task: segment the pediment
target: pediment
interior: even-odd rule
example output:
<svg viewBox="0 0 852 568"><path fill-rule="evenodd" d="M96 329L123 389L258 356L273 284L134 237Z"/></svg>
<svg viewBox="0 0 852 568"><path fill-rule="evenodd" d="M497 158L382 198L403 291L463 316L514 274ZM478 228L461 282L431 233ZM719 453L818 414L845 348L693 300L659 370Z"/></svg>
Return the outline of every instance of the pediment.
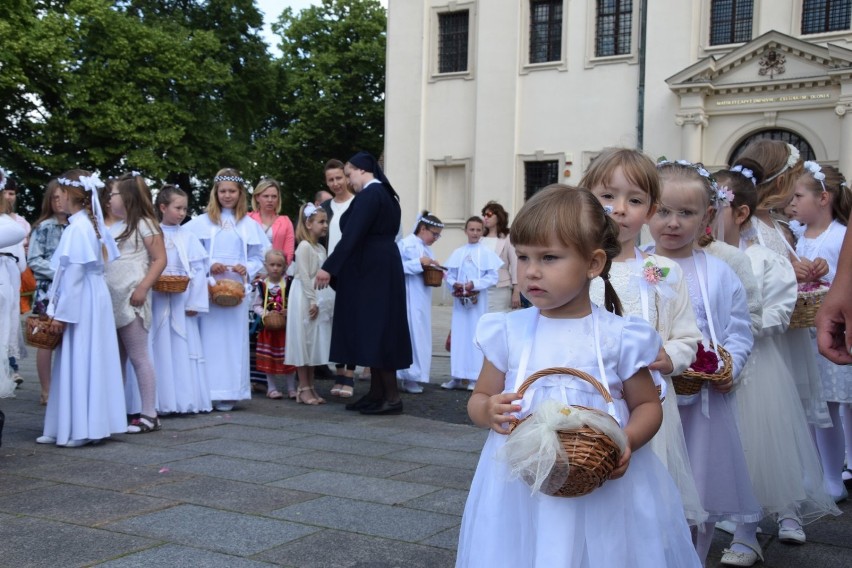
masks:
<svg viewBox="0 0 852 568"><path fill-rule="evenodd" d="M706 94L718 94L825 85L852 78L852 51L832 44L825 46L814 44L774 31L770 31L724 55L709 56L684 69L666 80L672 90L679 93L700 91Z"/></svg>

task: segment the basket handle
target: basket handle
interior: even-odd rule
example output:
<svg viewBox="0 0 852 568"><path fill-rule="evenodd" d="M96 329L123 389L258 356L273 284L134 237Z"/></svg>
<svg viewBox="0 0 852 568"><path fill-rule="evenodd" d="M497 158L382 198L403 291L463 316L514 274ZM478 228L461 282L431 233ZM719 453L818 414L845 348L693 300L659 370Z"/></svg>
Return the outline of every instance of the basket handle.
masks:
<svg viewBox="0 0 852 568"><path fill-rule="evenodd" d="M538 371L529 376L522 384L517 394L522 397L530 386L539 379L551 375L568 375L576 377L590 383L602 396L608 404L613 403L613 400L610 394L596 378L589 374L573 368L565 367L550 367Z"/></svg>

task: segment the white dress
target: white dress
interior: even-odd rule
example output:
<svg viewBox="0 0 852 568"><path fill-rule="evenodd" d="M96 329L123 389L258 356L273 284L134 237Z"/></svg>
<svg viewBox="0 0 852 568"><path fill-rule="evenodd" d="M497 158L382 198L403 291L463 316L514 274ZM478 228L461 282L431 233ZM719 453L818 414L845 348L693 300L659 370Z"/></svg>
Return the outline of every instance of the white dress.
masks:
<svg viewBox="0 0 852 568"><path fill-rule="evenodd" d="M748 362L743 370L736 396L739 431L755 493L766 515L795 514L803 524L814 521L827 514L841 514L824 488L822 468L790 370L780 351L780 345L776 340L786 328L796 302L797 284L792 265L785 259L765 247L755 244L744 250L750 259L758 282L763 312L763 327L757 337Z"/></svg>
<svg viewBox="0 0 852 568"><path fill-rule="evenodd" d="M809 423L820 428L830 427L832 423L822 391L822 387L816 354L813 350L810 334L807 329L796 329L788 328L784 334L773 336L785 361L786 366L790 370L796 385L799 397ZM753 240L785 258L789 262L789 244L777 228L771 226L753 217L751 222L754 229L751 234Z"/></svg>
<svg viewBox="0 0 852 568"><path fill-rule="evenodd" d="M833 282L837 267L840 252L847 228L843 225L836 221L832 221L828 228L816 238L802 236L797 243L796 251L800 257L812 260L818 257L826 260L829 267L829 273L822 278L829 283ZM811 331L812 349L816 354L817 363L821 379L823 399L828 402L847 403L852 402L852 366L838 365L833 363L817 352L815 333Z"/></svg>
<svg viewBox="0 0 852 568"><path fill-rule="evenodd" d="M324 246L304 240L297 245L295 256L295 276L291 284L288 296L287 311L285 364L297 366L312 366L328 364L331 339L331 327L334 302L334 295L330 288L320 290L314 289L314 281L318 271L327 257ZM317 305L319 309L317 317L310 320L309 311L311 304Z"/></svg>
<svg viewBox="0 0 852 568"><path fill-rule="evenodd" d="M687 397L678 396L679 408L691 464L702 503L709 516L708 521L730 520L736 522L758 522L762 517L761 508L754 494L736 422L736 406L732 396L723 394L705 384L699 394ZM749 314L745 291L738 277L724 261L702 251L696 251L693 256L683 259L673 259L681 266L699 327L706 341L711 341L709 317L712 317L714 331L718 342L725 347L732 357L734 379L739 377L753 346L753 337L750 330L752 322ZM706 305L702 287L702 282L707 292ZM707 306L713 311L708 315Z"/></svg>
<svg viewBox="0 0 852 568"><path fill-rule="evenodd" d="M21 274L27 267L26 254L23 241L7 247L0 248L0 279L3 283L4 288L8 288L10 302L3 304L3 308L0 312L0 322L9 329L2 343L3 348L0 357L6 358L10 357L21 358L27 353L23 343L23 337L21 329L20 307Z"/></svg>
<svg viewBox="0 0 852 568"><path fill-rule="evenodd" d="M211 399L215 401L228 401L250 399L248 316L251 301L249 291L239 306L223 307L211 303L207 314L199 314L199 328ZM208 255L208 267L217 262L227 266L240 264L246 267L248 282L262 269L264 252L271 246L261 226L249 217L244 217L237 222L232 210L226 209L222 211L220 223L215 225L206 214L196 217L184 226L199 238Z"/></svg>
<svg viewBox="0 0 852 568"><path fill-rule="evenodd" d="M152 325L149 336L157 380L157 414L206 412L212 410L212 406L206 368L199 331L199 316L186 316L186 310L205 314L209 308L207 284L207 254L197 237L189 231L179 226L161 225L167 256L167 265L163 274L190 276L191 280L186 291L182 293L170 293L152 292Z"/></svg>
<svg viewBox="0 0 852 568"><path fill-rule="evenodd" d="M487 566L584 568L601 567L700 567L683 514L682 502L669 474L649 448L636 449L624 477L608 481L588 495L574 498L551 497L531 490L523 480L510 478L508 465L495 457L508 438L491 430L488 435L470 489L462 521L456 566L460 568ZM615 413L624 424L629 418L628 406L620 397L624 380L655 359L661 343L658 335L646 322L633 318L622 318L596 308L591 316L578 319L551 319L541 316L536 308L484 315L476 332L476 342L486 358L506 376L504 392L517 392L524 375L547 367L564 366L582 370L600 379L597 344L605 367L607 384L615 400ZM538 380L524 396L521 418L547 398L607 410L603 398L587 382L563 376L551 376ZM522 352L529 346L529 362L520 371ZM600 341L595 341L595 319L599 328Z"/></svg>
<svg viewBox="0 0 852 568"><path fill-rule="evenodd" d="M7 245L13 245L26 237L24 229L8 215L0 215L0 241ZM10 377L10 369L7 356L0 356L0 398L13 397L17 385ZM10 282L0 277L0 314L5 313L12 305L19 306L18 298L14 293ZM6 325L0 325L0 345L7 345L12 331L16 328Z"/></svg>
<svg viewBox="0 0 852 568"><path fill-rule="evenodd" d="M652 324L659 333L667 353L672 360L675 375L682 373L694 360L698 344L703 338L697 327L688 292L679 265L664 257L653 255L641 260L635 259L624 262L613 262L610 271L610 281L621 301L624 315L640 317ZM704 510L696 487L685 441L675 392L671 376L664 376L666 395L663 399L663 421L660 429L649 444L659 459L667 468L679 490L687 521L692 525L702 524L708 515ZM646 264L651 268L667 269L667 273L658 284L651 285L642 276ZM603 306L604 286L600 277L591 282L590 297L597 305Z"/></svg>
<svg viewBox="0 0 852 568"><path fill-rule="evenodd" d="M410 368L397 371L397 379L428 383L430 378L432 350L432 330L431 326L432 298L432 288L425 285L423 278L423 268L419 260L424 256L435 259L431 248L425 245L421 239L413 234L397 242L401 254L405 281L407 305L407 315L412 345L413 362Z"/></svg>
<svg viewBox="0 0 852 568"><path fill-rule="evenodd" d="M135 307L130 304L130 297L137 286L146 276L150 263L150 258L144 243L144 239L156 234L158 230L147 221L142 220L136 230L123 240L117 242L121 256L113 262L107 265L105 273L106 281L110 292L117 329L127 326L135 320L137 316L141 318L145 330L150 329L151 319L151 297L150 293L142 306ZM115 239L125 230L127 224L122 220L109 227L110 232Z"/></svg>
<svg viewBox="0 0 852 568"><path fill-rule="evenodd" d="M55 351L43 435L55 438L60 446L72 440L99 440L116 433L126 433L127 427L118 343L109 291L104 278L104 262L101 245L86 212L82 210L72 215L51 261L55 272L47 314L66 324L61 343Z"/></svg>
<svg viewBox="0 0 852 568"><path fill-rule="evenodd" d="M457 379L466 379L474 381L478 378L483 362L482 353L473 348L473 339L477 324L482 315L486 313L488 305L488 290L498 282L498 269L502 264L500 258L481 244L467 244L455 250L445 264L448 269L446 283L452 293L454 283L473 282L473 290L479 292L477 303L463 302L457 298L453 298L453 308L451 326L451 376Z"/></svg>

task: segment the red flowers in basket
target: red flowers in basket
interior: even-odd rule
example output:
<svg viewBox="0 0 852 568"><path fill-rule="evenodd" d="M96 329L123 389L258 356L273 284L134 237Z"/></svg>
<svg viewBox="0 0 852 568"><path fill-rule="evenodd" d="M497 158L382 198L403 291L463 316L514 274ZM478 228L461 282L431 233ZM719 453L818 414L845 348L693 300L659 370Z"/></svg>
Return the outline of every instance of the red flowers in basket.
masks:
<svg viewBox="0 0 852 568"><path fill-rule="evenodd" d="M820 290L826 288L829 286L827 282L820 280L817 281L807 282L798 285L798 292L810 292Z"/></svg>
<svg viewBox="0 0 852 568"><path fill-rule="evenodd" d="M719 357L714 351L705 349L703 343L699 343L695 361L689 366L692 371L708 374L714 374L717 372L719 365Z"/></svg>

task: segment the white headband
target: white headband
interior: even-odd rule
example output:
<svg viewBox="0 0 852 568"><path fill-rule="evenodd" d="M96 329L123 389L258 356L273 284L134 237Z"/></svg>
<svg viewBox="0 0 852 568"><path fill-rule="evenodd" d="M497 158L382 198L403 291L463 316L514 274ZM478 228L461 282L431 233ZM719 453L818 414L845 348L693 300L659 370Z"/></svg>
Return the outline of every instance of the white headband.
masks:
<svg viewBox="0 0 852 568"><path fill-rule="evenodd" d="M803 165L804 169L812 175L815 180L819 182L822 188L822 192L825 193L827 192L824 182L825 178L825 174L821 170L821 166L817 162L811 161L805 161Z"/></svg>

